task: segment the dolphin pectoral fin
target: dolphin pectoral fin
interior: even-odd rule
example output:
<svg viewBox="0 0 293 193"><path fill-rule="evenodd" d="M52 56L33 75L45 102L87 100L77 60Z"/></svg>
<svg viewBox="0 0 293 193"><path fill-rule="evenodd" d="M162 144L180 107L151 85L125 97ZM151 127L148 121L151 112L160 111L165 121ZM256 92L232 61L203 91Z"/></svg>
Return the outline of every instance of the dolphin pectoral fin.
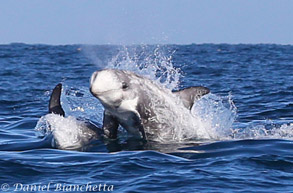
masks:
<svg viewBox="0 0 293 193"><path fill-rule="evenodd" d="M143 140L147 141L147 137L145 133L144 126L143 126L141 118L140 118L137 116L135 116L134 120L135 124L139 131Z"/></svg>
<svg viewBox="0 0 293 193"><path fill-rule="evenodd" d="M110 139L116 139L117 137L119 123L117 119L113 116L104 111L103 125L103 129L105 136L109 138Z"/></svg>
<svg viewBox="0 0 293 193"><path fill-rule="evenodd" d="M204 95L208 94L211 91L208 88L200 86L195 86L197 87L189 87L182 90L172 92L176 95L181 99L185 107L191 110L192 107L194 103L194 101L200 98Z"/></svg>
<svg viewBox="0 0 293 193"><path fill-rule="evenodd" d="M59 84L54 87L56 88L54 88L50 98L49 107L49 113L52 113L57 114L63 116L65 116L64 110L62 108L60 101L61 93L62 89L62 85L60 82Z"/></svg>
<svg viewBox="0 0 293 193"><path fill-rule="evenodd" d="M143 125L140 124L140 126L138 128L142 136L143 140L147 141L147 139L144 129Z"/></svg>

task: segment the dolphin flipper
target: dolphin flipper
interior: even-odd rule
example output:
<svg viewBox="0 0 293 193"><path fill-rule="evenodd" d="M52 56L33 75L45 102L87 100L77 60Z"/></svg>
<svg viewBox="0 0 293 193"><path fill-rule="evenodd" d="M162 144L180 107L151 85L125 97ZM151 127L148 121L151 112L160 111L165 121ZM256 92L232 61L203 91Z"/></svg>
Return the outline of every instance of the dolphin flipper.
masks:
<svg viewBox="0 0 293 193"><path fill-rule="evenodd" d="M103 124L103 130L105 135L110 139L116 139L117 137L119 123L117 119L106 111L104 111Z"/></svg>
<svg viewBox="0 0 293 193"><path fill-rule="evenodd" d="M61 93L62 89L62 85L60 82L53 90L53 91L50 98L49 107L49 113L52 113L57 114L63 116L65 116L65 113L63 109L62 108L60 101Z"/></svg>
<svg viewBox="0 0 293 193"><path fill-rule="evenodd" d="M194 103L194 101L200 98L204 95L208 94L211 91L208 88L200 86L195 86L197 87L189 87L182 90L172 92L176 95L181 99L185 107L191 110L192 107Z"/></svg>

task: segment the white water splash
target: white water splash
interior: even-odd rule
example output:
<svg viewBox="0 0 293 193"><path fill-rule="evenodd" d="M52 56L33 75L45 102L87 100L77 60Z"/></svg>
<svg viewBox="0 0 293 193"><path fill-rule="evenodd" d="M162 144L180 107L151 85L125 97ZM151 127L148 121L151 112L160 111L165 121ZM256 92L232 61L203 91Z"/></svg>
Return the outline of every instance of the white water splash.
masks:
<svg viewBox="0 0 293 193"><path fill-rule="evenodd" d="M144 45L140 46L124 46L120 47L119 52L109 61L105 64L102 65L102 60L97 57L93 50L89 48L85 49L86 56L88 56L97 67L110 68L124 70L128 70L144 76L152 80L156 81L165 87L172 90L178 88L180 81L181 76L180 69L174 67L172 60L172 56L175 51L164 50L162 46L159 45L155 46L151 46Z"/></svg>
<svg viewBox="0 0 293 193"><path fill-rule="evenodd" d="M175 68L172 62L172 51L167 52L160 46L123 46L120 50L104 67L131 71L153 80L161 86L167 88L170 92L168 96L164 96L164 100L167 100L168 107L164 106L153 97L152 103L157 115L152 121L161 123L157 131L157 136L159 141L181 141L193 139L220 139L229 136L232 125L236 115L236 110L230 97L223 99L215 95L210 94L196 102L191 111L187 110L178 99L171 94L171 90L178 88L182 76L180 69ZM62 100L66 107L65 111L75 111L74 114L81 109L87 114L92 117L95 110L99 113L99 123L102 119L101 105L91 110L91 105L97 103L97 100L93 101L89 99L92 96L82 97L83 104L80 104L75 92L72 94L68 95ZM95 53L91 50L87 54L97 66L101 67L101 60L96 57Z"/></svg>
<svg viewBox="0 0 293 193"><path fill-rule="evenodd" d="M35 129L38 133L37 134L41 136L45 136L51 134L53 135L52 146L62 149L79 149L84 147L89 144L90 140L95 138L96 134L92 131L88 129L84 129L88 127L85 122L78 120L74 117L70 116L64 117L54 114L48 114L41 117L36 125Z"/></svg>
<svg viewBox="0 0 293 193"><path fill-rule="evenodd" d="M233 130L233 134L231 136L232 139L285 139L292 140L293 138L293 123L281 123L277 124L273 123L270 121L263 121L259 123L249 123L248 126L241 128L236 128Z"/></svg>
<svg viewBox="0 0 293 193"><path fill-rule="evenodd" d="M192 139L216 139L227 138L231 131L232 125L236 116L236 107L234 106L230 96L223 99L213 94L209 94L196 102L191 112L187 110L173 96L164 96L165 100L168 100L168 107L164 107L160 102L153 99L152 103L157 115L155 122L160 122L162 126L158 128L159 132L158 139L160 141L166 141L170 140L177 141L182 141ZM162 86L168 88L170 91L179 87L181 74L180 69L176 69L173 65L172 60L172 55L168 56L167 57L158 45L154 50L145 48L141 49L144 54L137 54L136 50L126 48L118 53L108 64L106 68L114 68L132 71L155 81Z"/></svg>
<svg viewBox="0 0 293 193"><path fill-rule="evenodd" d="M231 133L232 129L232 125L236 118L237 113L236 110L237 110L232 100L231 94L226 97L220 97L214 94L210 93L210 94L204 96L195 103L191 110L193 116L197 119L199 127L198 128L199 132L201 132L201 137L204 139L212 139L216 140L223 139L227 139Z"/></svg>

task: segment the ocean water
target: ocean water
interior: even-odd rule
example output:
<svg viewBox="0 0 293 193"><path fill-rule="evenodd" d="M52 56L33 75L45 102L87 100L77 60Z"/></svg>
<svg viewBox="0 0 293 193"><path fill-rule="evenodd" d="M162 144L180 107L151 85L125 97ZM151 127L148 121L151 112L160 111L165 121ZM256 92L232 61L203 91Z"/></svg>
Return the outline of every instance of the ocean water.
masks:
<svg viewBox="0 0 293 193"><path fill-rule="evenodd" d="M99 45L95 46L83 45L66 45L62 46L40 45L18 44L0 45L0 179L1 191L14 192L147 192L293 192L293 56L293 45L270 45L266 44L248 45L209 44L195 45L151 45L121 46ZM102 124L103 107L89 92L89 79L94 70L113 68L130 70L147 77L173 91L190 86L207 86L212 92L196 102L191 111L194 119L190 120L183 117L182 127L176 125L171 141L158 141L148 144L127 137L121 127L120 131L121 136L118 140L107 143L97 141L89 147L79 151L57 150L52 143L52 135L43 126L48 110L48 101L52 90L59 82L63 83L62 102L66 115L90 120L98 125ZM70 142L71 138L65 132L76 133L76 126L70 120L66 122L58 121L62 137Z"/></svg>

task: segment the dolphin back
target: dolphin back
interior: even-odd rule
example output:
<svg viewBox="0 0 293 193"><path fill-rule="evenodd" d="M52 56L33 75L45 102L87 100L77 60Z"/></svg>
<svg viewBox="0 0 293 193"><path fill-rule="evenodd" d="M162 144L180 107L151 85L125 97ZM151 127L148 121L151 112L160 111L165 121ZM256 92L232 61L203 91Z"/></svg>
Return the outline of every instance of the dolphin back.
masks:
<svg viewBox="0 0 293 193"><path fill-rule="evenodd" d="M49 107L49 113L52 113L57 114L63 116L65 116L65 113L63 109L62 108L60 101L61 93L62 89L62 85L60 82L59 84L54 87L56 88L54 88L50 98Z"/></svg>

